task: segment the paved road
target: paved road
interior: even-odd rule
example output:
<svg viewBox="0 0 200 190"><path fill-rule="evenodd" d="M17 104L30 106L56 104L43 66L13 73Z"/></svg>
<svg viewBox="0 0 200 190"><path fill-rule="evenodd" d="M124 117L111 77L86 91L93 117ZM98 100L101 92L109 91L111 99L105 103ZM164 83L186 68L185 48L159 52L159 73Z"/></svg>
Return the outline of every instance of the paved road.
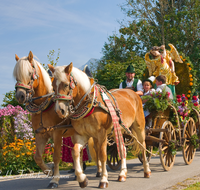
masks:
<svg viewBox="0 0 200 190"><path fill-rule="evenodd" d="M150 162L150 167L152 171L152 176L148 179L143 177L143 168L141 164L138 159L131 160L127 161L128 173L126 182L117 182L118 175L119 171L113 171L108 168L109 178L109 186L106 190L121 190L125 189L150 190L164 190L169 187L174 185L177 183L194 176L200 174L199 163L200 165L200 151L197 151L194 160L191 165L185 165L181 151L177 154L174 167L169 171L165 172L161 166L159 157L153 157ZM0 178L0 190L42 190L46 190L50 179L46 178L44 175L40 174L38 178L32 178L26 177L28 178L14 179L10 179ZM67 171L61 171L62 179L61 177L60 184L58 190L72 190L79 189L78 182L73 180L74 174L68 175ZM95 177L96 167L94 166L92 167L88 167L85 172L89 180L89 185L84 189L88 190L92 190L97 189L99 183L99 179Z"/></svg>

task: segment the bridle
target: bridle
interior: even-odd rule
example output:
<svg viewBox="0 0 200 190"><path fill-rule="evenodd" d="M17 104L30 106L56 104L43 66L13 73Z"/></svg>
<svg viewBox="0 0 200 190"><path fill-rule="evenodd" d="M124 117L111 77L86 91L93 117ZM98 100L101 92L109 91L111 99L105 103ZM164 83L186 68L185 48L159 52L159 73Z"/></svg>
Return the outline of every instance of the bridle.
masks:
<svg viewBox="0 0 200 190"><path fill-rule="evenodd" d="M56 96L55 94L54 101L59 100L69 101L68 102L68 106L69 104L68 108L70 113L69 116L75 113L78 109L85 97L90 93L92 88L93 88L96 83L95 81L84 95L76 106L72 105L74 104L73 95L73 90L77 84L77 83L72 74L71 72L70 74L70 83L69 88L70 86L69 94L67 95L58 93ZM90 99L89 101L91 101Z"/></svg>
<svg viewBox="0 0 200 190"><path fill-rule="evenodd" d="M27 102L31 100L32 102L32 98L35 92L34 91L33 87L33 83L37 78L38 80L39 76L36 72L36 70L33 64L31 63L30 63L33 69L33 71L31 77L31 82L30 80L29 84L24 84L24 83L20 81L17 81L16 85L15 83L15 91L17 88L21 88L26 90L26 96L27 94L25 102Z"/></svg>

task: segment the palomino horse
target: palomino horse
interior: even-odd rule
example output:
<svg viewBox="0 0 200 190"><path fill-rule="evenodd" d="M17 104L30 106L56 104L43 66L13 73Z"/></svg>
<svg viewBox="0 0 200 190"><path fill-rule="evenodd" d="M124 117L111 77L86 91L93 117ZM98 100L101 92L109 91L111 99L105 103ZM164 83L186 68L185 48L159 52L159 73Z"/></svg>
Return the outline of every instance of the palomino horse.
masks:
<svg viewBox="0 0 200 190"><path fill-rule="evenodd" d="M32 126L35 131L41 128L41 124L44 128L43 129L62 123L62 125L68 125L71 121L68 119L63 121L61 118L59 118L55 111L55 104L52 100L52 96L45 97L35 100L32 102L28 102L29 96L38 97L48 94L53 92L53 89L51 79L48 74L38 61L34 60L31 50L28 57L24 57L20 59L16 54L15 57L17 62L14 69L13 74L17 81L16 88L16 98L19 103L26 103L28 109L32 114ZM67 130L62 128L56 130L43 133L36 133L35 140L36 138L36 152L34 157L35 161L45 174L53 175L53 179L50 181L49 188L55 188L58 186L60 177L59 168L60 156L62 140L62 136L66 137L71 136L75 133L73 128ZM48 166L44 162L42 158L43 153L47 142L50 137L53 138L54 144L54 152L53 156L54 166L54 171ZM89 141L88 144L90 146Z"/></svg>
<svg viewBox="0 0 200 190"><path fill-rule="evenodd" d="M83 172L79 163L80 157L80 152L89 137L93 137L98 157L101 163L102 169L102 177L100 181L99 187L104 188L108 187L108 174L106 168L107 152L107 133L115 122L112 122L111 113L107 112L104 100L105 95L111 99L115 99L122 114L121 117L124 124L126 126L135 132L138 140L143 146L142 150L144 161L143 160L144 172L144 177L150 177L151 170L149 169L149 165L146 158L145 149L146 146L145 141L145 121L141 99L136 93L128 89L121 89L112 92L113 98L109 94L101 93L102 88L98 85L91 84L90 80L86 74L80 70L74 67L72 63L70 65L55 67L48 65L54 76L53 86L56 94L55 98L56 102L56 111L61 118L70 118L72 126L75 130L74 137L74 141L73 158L75 166L75 171L80 187L87 187L87 176ZM121 168L118 181L125 181L127 173L126 156L122 157ZM81 117L85 110L90 113L87 113L88 117ZM120 143L120 154L125 148ZM90 107L90 112L86 109ZM87 106L91 104L94 106ZM93 97L95 100L92 102Z"/></svg>

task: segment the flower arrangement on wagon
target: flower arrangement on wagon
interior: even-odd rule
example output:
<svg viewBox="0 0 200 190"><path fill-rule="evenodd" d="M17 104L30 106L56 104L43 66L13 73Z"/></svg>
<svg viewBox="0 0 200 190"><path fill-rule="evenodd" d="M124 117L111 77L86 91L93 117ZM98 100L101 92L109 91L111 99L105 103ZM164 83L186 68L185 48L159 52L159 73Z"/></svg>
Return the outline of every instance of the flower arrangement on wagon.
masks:
<svg viewBox="0 0 200 190"><path fill-rule="evenodd" d="M142 96L142 100L149 100L145 103L144 108L144 110L149 110L149 112L153 112L155 111L160 112L164 112L168 107L168 102L172 102L169 99L169 97L170 93L165 91L164 89L163 92L153 92L149 95Z"/></svg>
<svg viewBox="0 0 200 190"><path fill-rule="evenodd" d="M194 107L198 112L199 108L199 101L197 96L193 96L192 99L192 100L187 98L185 95L186 94L181 94L183 95L177 95L176 98L177 98L175 103L174 104L175 108L176 107L179 117L179 120L181 125L184 126L189 118L190 116L191 118L192 110Z"/></svg>

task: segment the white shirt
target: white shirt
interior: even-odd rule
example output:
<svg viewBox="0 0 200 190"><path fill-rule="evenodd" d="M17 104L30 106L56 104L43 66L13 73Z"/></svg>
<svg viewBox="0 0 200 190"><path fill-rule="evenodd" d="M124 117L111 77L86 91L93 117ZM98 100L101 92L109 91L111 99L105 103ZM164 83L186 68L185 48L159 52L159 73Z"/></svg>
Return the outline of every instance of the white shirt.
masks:
<svg viewBox="0 0 200 190"><path fill-rule="evenodd" d="M172 99L173 99L173 95L171 90L166 84L162 84L160 85L156 88L156 92L162 92L164 88L166 88L166 92L169 92L170 94L169 98Z"/></svg>
<svg viewBox="0 0 200 190"><path fill-rule="evenodd" d="M141 80L138 80L137 87L137 91L143 91L143 88ZM134 80L135 79L131 80L129 83L126 79L126 83L127 87L132 87ZM120 89L122 89L122 83L124 82L120 83L119 88Z"/></svg>

